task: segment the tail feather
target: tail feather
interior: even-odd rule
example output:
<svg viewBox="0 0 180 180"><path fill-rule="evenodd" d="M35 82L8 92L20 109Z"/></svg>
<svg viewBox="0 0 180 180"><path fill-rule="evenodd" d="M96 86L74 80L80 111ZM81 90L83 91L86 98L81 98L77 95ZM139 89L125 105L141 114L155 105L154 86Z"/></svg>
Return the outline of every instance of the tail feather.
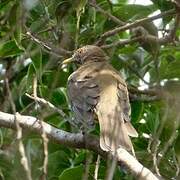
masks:
<svg viewBox="0 0 180 180"><path fill-rule="evenodd" d="M100 147L105 151L115 151L120 147L122 147L129 151L133 151L133 146L132 144L129 136L130 134L133 135L133 133L131 134L131 131L127 129L130 127L129 123L126 127L126 123L122 121L118 118L118 119L111 118L106 115L106 112L104 115L100 114L98 116L100 127ZM134 137L136 133L134 133ZM136 132L135 130L134 132Z"/></svg>
<svg viewBox="0 0 180 180"><path fill-rule="evenodd" d="M116 148L122 147L126 149L131 151L133 147L132 143L131 142L130 138L128 134L128 131L127 130L124 122L120 122L120 125L118 137L118 146Z"/></svg>
<svg viewBox="0 0 180 180"><path fill-rule="evenodd" d="M138 137L138 133L137 132L130 122L128 121L126 122L125 123L126 129L128 133L129 136L134 137Z"/></svg>

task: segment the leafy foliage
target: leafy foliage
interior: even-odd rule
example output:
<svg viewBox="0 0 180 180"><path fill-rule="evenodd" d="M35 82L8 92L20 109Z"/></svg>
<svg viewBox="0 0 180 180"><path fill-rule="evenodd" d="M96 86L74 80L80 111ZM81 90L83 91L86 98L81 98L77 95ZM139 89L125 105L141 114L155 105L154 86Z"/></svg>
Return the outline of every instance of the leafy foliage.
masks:
<svg viewBox="0 0 180 180"><path fill-rule="evenodd" d="M103 33L116 27L118 25L109 18L97 11L84 0L46 0L36 1L0 0L0 6L0 108L2 111L12 113L11 103L9 101L4 79L8 78L13 100L16 106L16 111L28 115L32 115L42 119L50 124L67 131L79 131L70 125L68 121L72 116L68 102L66 92L66 84L68 76L72 73L75 68L73 64L64 70L58 65L58 61L61 61L69 56L55 52L47 47L52 45L58 49L63 48L70 51L87 44L94 44ZM180 119L179 108L180 98L179 94L180 86L179 80L180 76L180 58L179 47L172 44L168 44L161 46L158 50L158 69L156 68L155 59L152 53L152 49L145 48L142 44L138 42L123 46L116 46L106 50L112 64L117 70L122 72L129 86L139 88L142 84L142 79L148 73L150 77L147 87L147 94L142 96L146 98L151 90L156 91L159 96L162 95L162 99L149 100L137 99L131 103L132 111L132 122L140 136L132 141L137 155L137 159L144 165L154 171L153 156L156 153L157 165L161 175L167 179L176 178L180 163L179 124ZM55 180L81 179L84 173L86 158L89 153L92 157L90 164L89 179L93 179L96 159L98 155L91 152L66 147L49 141L48 148L48 179ZM20 163L20 156L18 151L16 135L12 130L0 128L0 179L25 179L25 173ZM163 12L173 8L174 4L170 1L152 0L153 4L147 6L143 5L129 4L125 1L112 1L115 3L108 3L111 1L99 0L96 3L106 11L117 17L121 20L128 23L148 16L158 10ZM23 132L23 141L31 169L33 179L38 179L42 176L43 152L42 138L30 132ZM57 107L62 108L68 117L64 118L47 107L38 104L28 98L24 93L33 93L33 82L35 76L38 80L37 95L51 102ZM155 36L158 32L164 35L166 26L172 28L174 21L173 16L166 16L158 26L151 22L147 22L141 25L151 34ZM123 39L130 39L132 35L131 31L125 31L107 38L105 42L107 44ZM117 167L114 175L114 179L133 179L133 177L122 168ZM106 174L107 165L105 161L101 159L98 176L98 179L104 179ZM30 37L27 32L31 32L35 38ZM179 36L180 30L178 29L175 35ZM137 97L141 97L141 93L137 93ZM94 133L98 134L98 126ZM150 47L158 47L154 45Z"/></svg>

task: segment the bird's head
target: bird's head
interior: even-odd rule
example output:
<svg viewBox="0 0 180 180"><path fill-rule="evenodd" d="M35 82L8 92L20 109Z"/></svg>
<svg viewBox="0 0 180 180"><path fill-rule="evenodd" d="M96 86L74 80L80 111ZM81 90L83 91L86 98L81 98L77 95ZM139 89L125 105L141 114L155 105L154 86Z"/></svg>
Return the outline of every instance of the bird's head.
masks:
<svg viewBox="0 0 180 180"><path fill-rule="evenodd" d="M86 45L81 48L77 49L72 56L72 57L67 59L62 62L62 64L67 64L71 62L74 62L80 65L81 65L87 62L94 61L106 61L107 58L104 52L100 47L92 45Z"/></svg>

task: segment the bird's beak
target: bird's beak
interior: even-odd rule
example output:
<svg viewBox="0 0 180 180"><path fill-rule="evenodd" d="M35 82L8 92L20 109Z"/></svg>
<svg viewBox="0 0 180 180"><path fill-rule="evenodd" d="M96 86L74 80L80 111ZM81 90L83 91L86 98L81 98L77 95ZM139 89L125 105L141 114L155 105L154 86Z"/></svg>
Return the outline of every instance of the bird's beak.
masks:
<svg viewBox="0 0 180 180"><path fill-rule="evenodd" d="M71 58L65 59L62 63L62 65L68 64L72 62L74 62L74 60L72 56Z"/></svg>

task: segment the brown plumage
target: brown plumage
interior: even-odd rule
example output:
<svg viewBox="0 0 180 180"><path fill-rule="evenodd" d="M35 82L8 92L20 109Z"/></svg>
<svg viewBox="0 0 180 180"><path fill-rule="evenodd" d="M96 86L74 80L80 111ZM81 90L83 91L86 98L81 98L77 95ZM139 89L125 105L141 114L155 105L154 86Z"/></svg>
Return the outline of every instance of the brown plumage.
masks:
<svg viewBox="0 0 180 180"><path fill-rule="evenodd" d="M123 147L128 150L134 150L129 136L136 137L138 136L137 132L130 123L129 114L130 116L130 106L127 87L125 82L118 72L108 63L107 58L105 54L102 49L96 46L88 45L77 50L74 54L70 59L63 61L66 63L73 61L81 66L73 73L72 73L68 80L68 84L67 88L68 92L68 96L71 103L72 109L75 115L76 124L85 128L91 128L94 122L95 113L96 114L100 127L100 146L103 150L108 151L115 151L118 147Z"/></svg>

